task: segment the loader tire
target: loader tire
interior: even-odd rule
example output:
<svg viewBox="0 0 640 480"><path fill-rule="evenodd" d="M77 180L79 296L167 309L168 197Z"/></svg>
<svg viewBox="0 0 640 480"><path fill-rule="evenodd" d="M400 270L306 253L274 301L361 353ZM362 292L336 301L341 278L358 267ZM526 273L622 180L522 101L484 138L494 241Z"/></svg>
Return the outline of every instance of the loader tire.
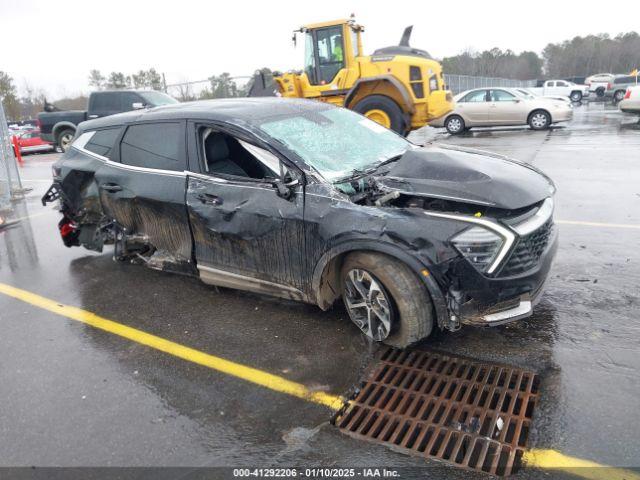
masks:
<svg viewBox="0 0 640 480"><path fill-rule="evenodd" d="M389 97L382 95L370 95L359 101L353 108L353 110L378 123L402 135L406 133L407 127L402 110L398 104Z"/></svg>

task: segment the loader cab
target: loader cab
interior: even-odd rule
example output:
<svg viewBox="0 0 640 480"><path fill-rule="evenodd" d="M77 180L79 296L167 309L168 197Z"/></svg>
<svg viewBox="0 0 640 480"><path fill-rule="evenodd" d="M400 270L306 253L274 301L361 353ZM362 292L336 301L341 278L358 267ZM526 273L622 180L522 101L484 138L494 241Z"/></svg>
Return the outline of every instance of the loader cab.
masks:
<svg viewBox="0 0 640 480"><path fill-rule="evenodd" d="M320 96L322 92L347 88L349 80L353 73L357 73L357 68L355 60L360 54L361 45L360 34L362 27L358 26L351 20L339 20L335 21L304 26L299 31L304 34L305 43L304 60L304 71L307 77L309 84L312 88L312 96Z"/></svg>

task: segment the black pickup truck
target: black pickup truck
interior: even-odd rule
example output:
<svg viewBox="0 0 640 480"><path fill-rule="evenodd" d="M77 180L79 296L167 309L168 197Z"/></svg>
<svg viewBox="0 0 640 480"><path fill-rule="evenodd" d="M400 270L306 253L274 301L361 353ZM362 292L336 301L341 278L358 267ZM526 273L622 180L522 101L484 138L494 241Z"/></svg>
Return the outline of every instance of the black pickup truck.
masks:
<svg viewBox="0 0 640 480"><path fill-rule="evenodd" d="M165 93L151 90L114 90L112 91L97 91L90 94L87 111L76 110L72 111L51 111L39 113L38 118L40 126L41 138L45 141L53 143L65 152L75 134L77 125L86 120L93 119L127 111L152 107L179 102Z"/></svg>

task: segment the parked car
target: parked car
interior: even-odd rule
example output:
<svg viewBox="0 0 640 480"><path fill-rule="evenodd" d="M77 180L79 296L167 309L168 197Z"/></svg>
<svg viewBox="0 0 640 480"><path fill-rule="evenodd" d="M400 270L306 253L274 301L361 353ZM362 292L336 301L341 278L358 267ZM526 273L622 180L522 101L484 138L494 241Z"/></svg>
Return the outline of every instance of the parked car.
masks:
<svg viewBox="0 0 640 480"><path fill-rule="evenodd" d="M640 85L636 86L632 86L628 88L623 98L619 103L619 107L621 111L628 113L640 114Z"/></svg>
<svg viewBox="0 0 640 480"><path fill-rule="evenodd" d="M557 101L532 95L525 97L517 89L501 88L481 88L459 93L454 99L456 103L452 112L430 123L434 127L445 127L450 134L458 134L473 127L529 125L533 130L540 130L548 128L553 123L571 120L573 116L573 109L563 101Z"/></svg>
<svg viewBox="0 0 640 480"><path fill-rule="evenodd" d="M462 324L495 325L529 316L539 296L556 250L556 230L553 223L554 182L532 166L492 154L451 147L417 147L404 138L353 111L305 99L247 98L194 102L111 116L81 124L69 151L53 165L54 183L42 199L44 204L61 199L60 231L64 245L99 250L112 242L116 259L138 261L153 268L193 275L210 284L258 292L308 302L326 309L342 297L351 320L371 339L403 347L428 336L434 328L455 330Z"/></svg>
<svg viewBox="0 0 640 480"><path fill-rule="evenodd" d="M611 73L600 73L589 76L585 80L585 84L590 84L594 82L607 82L612 80L615 76L615 74Z"/></svg>
<svg viewBox="0 0 640 480"><path fill-rule="evenodd" d="M51 143L43 141L40 136L40 131L35 129L27 131L22 131L16 135L18 145L21 154L23 154L50 151L54 149L54 147Z"/></svg>
<svg viewBox="0 0 640 480"><path fill-rule="evenodd" d="M538 99L542 98L556 101L562 103L566 104L568 107L573 108L573 104L569 98L562 96L546 96L542 97L533 93L525 88L516 88L512 90L514 90L517 96L521 96L525 98L532 99Z"/></svg>
<svg viewBox="0 0 640 480"><path fill-rule="evenodd" d="M630 75L619 75L608 86L605 95L607 98L611 98L616 103L620 102L624 97L628 88L634 86L638 85L639 77Z"/></svg>
<svg viewBox="0 0 640 480"><path fill-rule="evenodd" d="M87 111L46 111L38 114L38 118L42 139L47 142L53 143L64 151L66 151L75 134L77 125L85 120L97 118L123 112L168 104L177 103L175 99L162 92L147 90L115 90L113 91L102 91L92 92L89 97Z"/></svg>
<svg viewBox="0 0 640 480"><path fill-rule="evenodd" d="M533 93L543 97L548 96L564 96L570 98L571 101L575 102L579 102L584 98L589 96L589 87L586 85L581 85L565 80L546 80L542 87L533 87L528 89Z"/></svg>
<svg viewBox="0 0 640 480"><path fill-rule="evenodd" d="M597 97L603 97L607 88L608 84L612 82L617 75L610 73L600 73L589 76L585 79L585 84L589 86L589 91L595 93Z"/></svg>

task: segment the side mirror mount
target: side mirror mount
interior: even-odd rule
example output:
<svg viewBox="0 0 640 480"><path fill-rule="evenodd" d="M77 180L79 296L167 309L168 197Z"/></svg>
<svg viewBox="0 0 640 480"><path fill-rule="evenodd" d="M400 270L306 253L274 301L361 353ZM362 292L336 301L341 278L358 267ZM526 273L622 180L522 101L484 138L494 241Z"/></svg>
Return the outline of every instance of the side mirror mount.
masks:
<svg viewBox="0 0 640 480"><path fill-rule="evenodd" d="M143 103L141 102L135 102L131 104L133 110L136 110L143 109L147 106Z"/></svg>
<svg viewBox="0 0 640 480"><path fill-rule="evenodd" d="M279 178L273 179L272 185L276 188L278 196L287 200L291 198L294 190L301 182L299 177L292 175L290 170L284 168L281 162L280 167L281 170Z"/></svg>
<svg viewBox="0 0 640 480"><path fill-rule="evenodd" d="M291 183L289 184L286 183L280 178L273 180L273 185L277 191L277 195L286 200L292 197L292 187ZM297 185L297 180L295 182Z"/></svg>

